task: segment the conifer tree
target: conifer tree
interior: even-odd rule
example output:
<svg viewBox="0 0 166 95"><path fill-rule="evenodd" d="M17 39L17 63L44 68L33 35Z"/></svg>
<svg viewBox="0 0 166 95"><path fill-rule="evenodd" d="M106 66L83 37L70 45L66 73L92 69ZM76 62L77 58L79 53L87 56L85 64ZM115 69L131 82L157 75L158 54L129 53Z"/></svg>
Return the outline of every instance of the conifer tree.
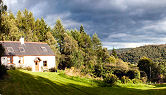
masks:
<svg viewBox="0 0 166 95"><path fill-rule="evenodd" d="M84 28L82 24L80 27L80 33L84 32Z"/></svg>
<svg viewBox="0 0 166 95"><path fill-rule="evenodd" d="M118 58L116 50L113 48L112 53L112 55L116 58Z"/></svg>
<svg viewBox="0 0 166 95"><path fill-rule="evenodd" d="M64 36L65 30L62 24L60 19L59 18L56 22L56 24L52 32L54 33L52 33L56 40L57 40L59 46L59 50L62 54L63 52L62 48L64 44L64 42L63 44L64 40Z"/></svg>

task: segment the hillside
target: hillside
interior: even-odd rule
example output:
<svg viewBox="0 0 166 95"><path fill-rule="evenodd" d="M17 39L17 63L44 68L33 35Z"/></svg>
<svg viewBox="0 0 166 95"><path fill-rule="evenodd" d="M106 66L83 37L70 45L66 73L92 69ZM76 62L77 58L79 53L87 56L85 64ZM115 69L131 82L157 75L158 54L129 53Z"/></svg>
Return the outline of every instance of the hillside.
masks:
<svg viewBox="0 0 166 95"><path fill-rule="evenodd" d="M144 95L158 95L160 92L160 95L166 95L166 90L165 84L153 86L152 85L140 84L119 84L118 86L114 87L104 87L97 85L100 83L96 81L91 79L75 77L70 77L60 73L50 72L34 72L19 70L10 70L9 72L8 70L9 77L4 80L0 80L0 94L5 95Z"/></svg>
<svg viewBox="0 0 166 95"><path fill-rule="evenodd" d="M133 63L133 64L138 62L138 61L141 57L145 56L152 59L154 62L166 62L166 44L161 44L163 45L148 45L135 48L125 49L118 49L116 50L118 54L118 57L122 59L123 61Z"/></svg>

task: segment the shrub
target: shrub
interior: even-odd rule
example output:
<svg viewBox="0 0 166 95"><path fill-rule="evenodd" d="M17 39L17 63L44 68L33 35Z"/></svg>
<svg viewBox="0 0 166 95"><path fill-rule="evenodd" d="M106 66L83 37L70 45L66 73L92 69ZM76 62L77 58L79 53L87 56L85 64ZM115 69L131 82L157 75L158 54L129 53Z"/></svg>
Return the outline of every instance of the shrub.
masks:
<svg viewBox="0 0 166 95"><path fill-rule="evenodd" d="M135 78L140 79L140 72L138 70L134 69L135 70L130 70L126 73L126 77L127 75L130 79L134 79Z"/></svg>
<svg viewBox="0 0 166 95"><path fill-rule="evenodd" d="M112 54L110 57L106 59L106 62L115 64L116 63L116 59Z"/></svg>
<svg viewBox="0 0 166 95"><path fill-rule="evenodd" d="M104 82L112 86L113 85L117 82L118 78L116 75L110 73L106 73L105 75Z"/></svg>
<svg viewBox="0 0 166 95"><path fill-rule="evenodd" d="M0 77L1 79L3 75L7 74L7 67L4 65L0 65Z"/></svg>
<svg viewBox="0 0 166 95"><path fill-rule="evenodd" d="M140 71L140 76L143 77L147 77L147 75L144 71Z"/></svg>
<svg viewBox="0 0 166 95"><path fill-rule="evenodd" d="M57 70L53 67L54 68L50 68L49 71L50 72L57 72Z"/></svg>
<svg viewBox="0 0 166 95"><path fill-rule="evenodd" d="M32 67L28 66L29 67L25 67L24 69L30 71L32 71Z"/></svg>
<svg viewBox="0 0 166 95"><path fill-rule="evenodd" d="M132 79L132 81L134 84L141 83L143 82L139 79Z"/></svg>
<svg viewBox="0 0 166 95"><path fill-rule="evenodd" d="M13 65L11 65L7 67L9 68L7 69L11 70L15 70L17 68Z"/></svg>
<svg viewBox="0 0 166 95"><path fill-rule="evenodd" d="M143 83L146 83L147 81L147 77L142 77L141 79Z"/></svg>
<svg viewBox="0 0 166 95"><path fill-rule="evenodd" d="M101 77L103 73L104 70L103 69L102 65L95 65L94 68L94 72L92 73L96 76L94 77Z"/></svg>
<svg viewBox="0 0 166 95"><path fill-rule="evenodd" d="M121 78L121 82L124 83L124 84L129 82L130 81L128 77L124 76Z"/></svg>
<svg viewBox="0 0 166 95"><path fill-rule="evenodd" d="M15 69L25 69L21 66L20 66Z"/></svg>
<svg viewBox="0 0 166 95"><path fill-rule="evenodd" d="M120 80L121 78L121 77L125 76L125 71L117 69L113 71L114 76L115 74Z"/></svg>

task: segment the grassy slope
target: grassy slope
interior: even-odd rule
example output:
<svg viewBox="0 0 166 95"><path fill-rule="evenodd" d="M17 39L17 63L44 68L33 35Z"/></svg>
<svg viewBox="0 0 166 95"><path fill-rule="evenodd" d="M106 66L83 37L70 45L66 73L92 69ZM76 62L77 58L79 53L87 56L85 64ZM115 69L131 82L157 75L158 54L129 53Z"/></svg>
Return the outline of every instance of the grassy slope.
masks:
<svg viewBox="0 0 166 95"><path fill-rule="evenodd" d="M94 81L90 79L85 79L74 77L69 77L62 75L58 73L44 72L38 72L20 71L16 70L14 71L8 71L9 75L9 77L8 78L4 80L0 80L0 93L2 93L4 95L88 95L86 94L91 95L166 95L166 85L159 85L155 86L140 84L119 84L118 86L114 87L99 87L97 82Z"/></svg>

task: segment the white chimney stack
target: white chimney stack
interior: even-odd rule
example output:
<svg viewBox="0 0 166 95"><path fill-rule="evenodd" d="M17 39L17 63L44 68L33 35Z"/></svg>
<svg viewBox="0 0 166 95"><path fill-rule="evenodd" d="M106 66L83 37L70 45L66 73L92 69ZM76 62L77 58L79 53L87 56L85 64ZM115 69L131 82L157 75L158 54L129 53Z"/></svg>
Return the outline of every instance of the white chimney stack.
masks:
<svg viewBox="0 0 166 95"><path fill-rule="evenodd" d="M24 38L22 36L19 41L22 43L20 44L24 44Z"/></svg>

